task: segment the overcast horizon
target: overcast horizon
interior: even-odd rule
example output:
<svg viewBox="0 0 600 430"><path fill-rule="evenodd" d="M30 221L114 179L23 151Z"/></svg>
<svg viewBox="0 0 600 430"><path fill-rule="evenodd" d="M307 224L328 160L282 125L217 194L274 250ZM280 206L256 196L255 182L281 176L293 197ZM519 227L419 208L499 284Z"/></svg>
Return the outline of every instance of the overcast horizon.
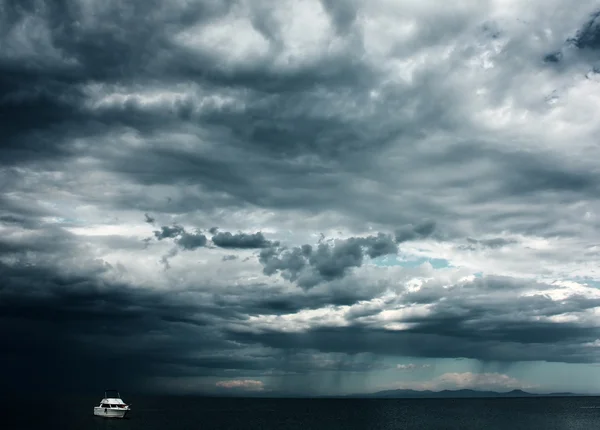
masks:
<svg viewBox="0 0 600 430"><path fill-rule="evenodd" d="M2 390L101 391L113 387L123 392L344 394L402 388L424 390L457 389L600 392L600 164L600 5L595 1L461 0L445 7L432 0L171 0L60 0L6 0L0 4L0 358Z"/></svg>

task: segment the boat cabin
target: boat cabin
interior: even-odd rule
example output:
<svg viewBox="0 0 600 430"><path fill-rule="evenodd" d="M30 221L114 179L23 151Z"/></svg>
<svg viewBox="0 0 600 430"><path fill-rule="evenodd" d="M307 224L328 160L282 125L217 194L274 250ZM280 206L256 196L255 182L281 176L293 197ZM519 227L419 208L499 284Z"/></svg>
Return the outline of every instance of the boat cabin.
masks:
<svg viewBox="0 0 600 430"><path fill-rule="evenodd" d="M105 390L105 394L103 399L101 400L100 407L105 408L127 408L127 405L123 401L120 396L119 392L116 390Z"/></svg>

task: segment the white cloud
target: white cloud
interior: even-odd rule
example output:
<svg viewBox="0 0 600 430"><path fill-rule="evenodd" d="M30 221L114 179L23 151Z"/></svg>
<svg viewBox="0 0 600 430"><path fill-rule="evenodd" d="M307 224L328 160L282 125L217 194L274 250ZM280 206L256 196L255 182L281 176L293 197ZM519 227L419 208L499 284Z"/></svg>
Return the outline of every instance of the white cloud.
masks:
<svg viewBox="0 0 600 430"><path fill-rule="evenodd" d="M218 381L215 385L220 388L231 389L238 389L250 391L263 391L265 388L263 382L258 380L251 380L247 379L245 380L232 380Z"/></svg>

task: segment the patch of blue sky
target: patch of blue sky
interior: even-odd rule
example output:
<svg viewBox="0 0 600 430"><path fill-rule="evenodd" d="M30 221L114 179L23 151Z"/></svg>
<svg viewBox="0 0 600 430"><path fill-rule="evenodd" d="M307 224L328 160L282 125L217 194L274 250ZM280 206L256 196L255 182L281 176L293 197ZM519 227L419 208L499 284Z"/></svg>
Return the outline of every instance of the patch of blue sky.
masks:
<svg viewBox="0 0 600 430"><path fill-rule="evenodd" d="M586 284L591 287L598 288L600 288L600 280L597 280L586 277L576 277L569 280L582 284Z"/></svg>

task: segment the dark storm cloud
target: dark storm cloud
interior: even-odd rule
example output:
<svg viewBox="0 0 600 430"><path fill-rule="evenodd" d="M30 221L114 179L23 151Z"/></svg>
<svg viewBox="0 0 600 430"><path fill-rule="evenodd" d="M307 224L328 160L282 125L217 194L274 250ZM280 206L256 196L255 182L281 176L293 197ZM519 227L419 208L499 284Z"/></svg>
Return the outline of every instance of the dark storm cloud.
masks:
<svg viewBox="0 0 600 430"><path fill-rule="evenodd" d="M386 235L379 232L377 236L357 237L334 241L333 245L325 243L319 243L315 249L309 244L289 249L284 247L277 248L273 247L262 250L259 256L259 260L264 267L263 272L269 276L279 272L284 278L296 283L303 288L313 287L321 282L330 281L344 277L350 269L362 266L364 255L374 258L385 255L397 253L398 249L391 235Z"/></svg>
<svg viewBox="0 0 600 430"><path fill-rule="evenodd" d="M561 61L562 57L562 53L560 52L553 52L544 56L544 61L548 63L558 63Z"/></svg>
<svg viewBox="0 0 600 430"><path fill-rule="evenodd" d="M596 192L600 183L600 177L594 172L586 172L579 171L573 167L560 162L559 160L549 158L544 160L539 157L524 156L514 157L510 179L506 182L506 191L512 195L527 194L538 192L541 190L554 191L561 191L569 193L575 193L588 194Z"/></svg>
<svg viewBox="0 0 600 430"><path fill-rule="evenodd" d="M304 310L315 310L332 305L337 306L350 306L358 302L372 299L384 293L386 285L373 285L348 278L334 281L320 288L287 290L282 286L269 288L265 285L258 285L251 287L246 287L242 290L238 287L231 287L221 292L220 296L214 300L217 305L243 313L247 312L256 315L280 315L292 314Z"/></svg>
<svg viewBox="0 0 600 430"><path fill-rule="evenodd" d="M171 315L181 318L202 313L196 309L154 293L130 289L125 285L108 285L96 279L97 275L107 270L106 265L98 265L93 272L85 272L75 275L57 273L53 270L30 267L8 267L2 263L0 270L3 282L0 292L0 314L8 330L2 330L3 367L6 371L3 384L15 388L39 385L40 388L59 385L64 388L85 389L100 385L111 380L132 388L141 383L141 379L161 371L156 369L157 361L144 359L150 354L159 359L165 355L173 359L193 345L183 339L192 332L185 326L179 328L164 321ZM216 338L206 329L196 334L208 348L227 348L226 344ZM194 318L200 325L207 315ZM106 374L107 366L114 368L114 373Z"/></svg>
<svg viewBox="0 0 600 430"><path fill-rule="evenodd" d="M0 238L0 253L5 254L23 255L29 253L33 253L56 254L53 258L59 259L62 251L66 249L75 249L79 247L77 237L61 228L50 225L43 228L39 225L32 231L36 234L31 234L26 237L15 236L7 234Z"/></svg>
<svg viewBox="0 0 600 430"><path fill-rule="evenodd" d="M103 389L98 387L112 381L129 390L143 386L144 379L156 376L232 375L223 371L231 369L241 372L251 369L262 372L277 367L281 358L275 350L270 356L237 355L241 346L228 341L218 329L224 318L231 320L244 317L251 307L226 308L200 294L195 300L193 291L180 295L170 292L150 291L101 280L100 276L112 270L111 265L99 261L80 266L86 268L75 273L61 273L55 269L31 265L11 266L0 264L0 276L3 280L0 290L0 317L3 322L0 332L0 361L4 368L3 389L37 386L41 389L59 384L64 389ZM308 371L312 366L306 361L290 367L295 371ZM107 367L114 368L108 376Z"/></svg>
<svg viewBox="0 0 600 430"><path fill-rule="evenodd" d="M276 312L281 305L261 299L261 288L241 292L234 287L224 295L204 294L203 290L171 291L155 291L133 287L125 283L107 281L101 277L111 273L114 267L101 261L81 262L76 270L63 271L51 266L22 264L8 265L0 262L0 318L3 322L0 329L0 362L4 368L3 388L16 392L36 386L41 390L51 390L58 385L67 390L102 390L106 384L117 384L124 390L148 389L148 380L155 377L208 376L233 377L239 375L263 376L277 372L297 374L319 371L338 371L365 372L378 368L372 361L351 360L344 354L326 356L315 351L310 354L297 349L270 349L259 352L248 351L253 345L233 341L222 328L225 321L245 321L250 314ZM317 307L330 302L331 298L298 296L286 299L296 308L304 306Z"/></svg>
<svg viewBox="0 0 600 430"><path fill-rule="evenodd" d="M204 234L198 233L187 233L184 228L175 224L174 226L160 226L161 230L154 231L154 235L159 241L165 239L174 239L174 242L184 250L193 250L207 245L207 238ZM166 256L162 260L166 267L168 267L168 258L174 257L177 252L175 248Z"/></svg>
<svg viewBox="0 0 600 430"><path fill-rule="evenodd" d="M252 234L242 233L233 234L229 232L218 232L213 235L211 239L214 244L219 247L224 248L253 249L265 248L273 246L272 242L268 241L264 236L262 232L257 232Z"/></svg>
<svg viewBox="0 0 600 430"><path fill-rule="evenodd" d="M278 333L277 326L242 331L231 326L253 328L249 316L266 315L286 317L302 310L323 308L329 305L352 305L383 293L386 287L361 289L348 278L337 289L284 290L263 285L222 287L217 295L209 284L174 290L147 290L116 279L119 269L101 260L72 260L82 254L73 236L57 227L52 233L0 248L3 256L20 255L20 259L0 263L0 316L4 323L0 331L0 361L8 376L3 380L4 386L16 389L42 383L48 386L60 384L71 389L95 389L111 380L127 390L143 387L148 378L194 376L264 376L279 372L286 374L307 374L321 371L366 372L385 369L379 362L352 358L359 354L380 354L436 358L459 357L498 361L537 360L573 362L595 362L595 354L585 343L594 341L600 334L597 328L584 322L552 322L546 318L570 312L582 312L600 306L600 300L578 296L552 301L543 291L552 288L544 284L533 285L509 278L487 278L442 289L432 283L426 283L419 291L407 293L396 303L404 306L431 305L428 314L399 316L396 321L411 325L402 331L385 330L381 325L365 322L379 314L378 310L347 314L348 327L331 329L314 320L310 328L298 332ZM356 244L361 244L363 256L371 249L379 256L379 243L395 243L390 236L378 235L332 243L322 254L306 246L296 248L307 265L314 264L314 269L335 267L336 261L356 261ZM520 292L533 287L540 293L535 296L519 296ZM119 369L108 377L105 373L106 364ZM61 265L64 260L73 261L73 265ZM325 263L309 259L322 257Z"/></svg>
<svg viewBox="0 0 600 430"><path fill-rule="evenodd" d="M407 291L401 283L352 277L368 259L396 253L402 244L412 240L457 238L473 250L497 249L516 243L499 236L524 233L542 237L579 237L596 231L564 217L568 204L597 201L600 177L575 150L561 148L539 129L563 123L575 143L588 137L566 126L576 121L559 113L546 122L550 106L528 90L556 82L539 82L535 67L554 73L573 55L550 45L529 51L541 27L495 51L496 43L505 42L510 30L461 9L457 15L434 12L425 24L407 8L401 14L415 19L414 34L402 39L383 31L361 30L360 25L374 23L366 6L353 1L321 0L337 39L317 40L307 49L278 18L274 7L251 1L247 12L236 1L133 2L6 0L0 16L0 363L7 387L102 387L107 384L140 388L151 377L190 376L262 376L277 372L303 374L319 370L365 371L385 369L385 365L355 356L379 354L424 357L467 357L485 360L595 361L594 349L585 344L599 338L598 329L582 314L599 305L598 300L577 296L554 300L543 294L549 287L507 279L487 279L445 288L427 282L419 291ZM254 251L265 274L278 275L297 284L291 286L273 275L267 284L250 284L238 279L214 285L185 273L157 272L156 287L136 278L139 240L96 233L124 213L145 214L145 228L156 229L146 243L173 244L160 261L168 269L170 260L201 248ZM243 232L189 230L180 225L222 225L236 209L266 210L293 231L321 221L325 227L364 232L365 225L392 232L287 248L249 227ZM295 313L357 305L391 291L400 295L388 305L393 315L381 315L383 308L359 305L344 317L348 327L328 329L326 318L306 317L300 327L294 326ZM489 125L473 113L496 112L507 99L531 113L527 124ZM574 55L593 58L600 48L597 13L576 33ZM239 12L264 43L264 53L251 57L260 44L251 38L236 46L245 27L218 19L235 17ZM552 149L510 150L516 135L549 145ZM236 29L217 47L201 30L229 27ZM222 273L252 266L226 254ZM112 264L86 255L101 255L103 244L111 258L129 260ZM467 64L485 60L495 63L482 74ZM424 311L393 316L394 305ZM393 322L404 325L402 332L384 328ZM581 318L558 322L569 311ZM76 226L85 232L78 235L65 229ZM69 217L66 213L82 214L82 220ZM464 224L478 231L460 231ZM304 35L318 33L307 26Z"/></svg>
<svg viewBox="0 0 600 430"><path fill-rule="evenodd" d="M410 240L421 239L426 238L432 235L434 231L436 226L435 222L431 221L425 221L415 226L409 225L398 229L395 234L395 238L397 243L405 242Z"/></svg>
<svg viewBox="0 0 600 430"><path fill-rule="evenodd" d="M333 99L349 97L348 88L357 97L368 101L369 83L375 72L352 51L321 59L318 63L290 71L262 65L222 69L210 55L178 46L173 40L178 31L193 25L202 25L229 12L230 6L202 2L165 11L153 3L135 2L128 7L106 4L90 15L79 3L43 3L43 7L19 6L11 1L8 10L16 26L31 18L50 31L47 50L56 50L57 67L40 68L26 75L25 62L11 60L0 64L1 70L16 69L10 76L5 73L7 96L1 103L7 125L18 128L4 134L12 162L47 162L52 157L68 158L89 152L102 161L103 167L144 185L193 183L206 185L209 193L219 193L219 199L174 200L169 209L158 206L146 196L137 196L139 208L161 211L186 211L198 205L210 207L242 205L245 201L259 206L319 208L337 203L317 190L344 185L343 171L359 173L361 164L354 163L375 146L381 147L398 131L367 122L360 124L338 111L323 117ZM75 139L100 139L132 128L149 140L165 131L170 132L190 125L202 126L209 140L221 142L222 154L207 154L150 144L142 152L123 150L109 151L97 144L72 145ZM157 100L151 108L134 96L144 89L169 92L177 82L188 82L191 90L174 102ZM339 5L326 1L325 5L340 32L348 32L357 10L351 3ZM199 107L206 93L245 98L244 109ZM264 10L252 18L256 26L273 37L273 44L281 44L281 29L272 32L268 11ZM113 92L132 95L127 100L94 103ZM110 205L127 207L132 205L130 196L111 198ZM340 192L338 204L346 204L345 192ZM279 187L290 192L272 193ZM37 58L40 52L34 51L27 54ZM110 31L103 23L111 22Z"/></svg>
<svg viewBox="0 0 600 430"><path fill-rule="evenodd" d="M290 70L277 67L273 59L241 65L223 65L208 51L193 51L176 43L176 35L195 26L200 28L232 11L233 3L194 2L167 9L156 2L134 2L130 5L105 4L92 14L77 2L41 2L42 8L30 3L9 2L6 22L16 29L30 18L49 34L46 47L17 46L39 62L0 57L6 95L0 103L7 129L3 140L7 146L3 163L47 161L54 157L69 158L84 154L96 157L102 168L143 186L166 185L202 186L207 196L189 195L174 198L170 204L160 203L148 195L113 195L105 204L119 208L137 207L158 212L189 212L199 207L209 210L250 204L265 207L316 211L330 208L393 226L414 220L414 215L396 215L401 209L390 203L386 210L373 210L381 201L379 193L364 195L351 187L352 179L366 178L385 183L387 179L372 161L397 138L410 142L423 135L417 124L429 124L429 128L455 127L459 119L441 107L455 104L438 99L454 96L441 88L430 89L436 70L423 70L411 86L384 88L376 99L371 96L374 82L381 82L380 70L363 59L364 40L354 24L360 6L352 2L322 2L338 33L359 40L352 48ZM549 171L523 169L516 176L489 174L488 178L504 182L501 194L577 189L594 193L594 183L573 171L551 177ZM273 45L281 48L283 34L265 8L252 11L251 22ZM147 142L143 151L134 150L121 143L99 145L92 140L113 138L132 128ZM191 127L202 135L197 148L163 144L174 132ZM437 218L453 216L447 208L429 204L426 215ZM206 103L207 95L241 101L222 105ZM428 33L420 43L443 41L443 31ZM218 151L199 151L200 141L219 142ZM418 150L411 159L415 169L432 164L419 158ZM52 54L53 67L41 67L41 57ZM406 99L417 105L405 118ZM466 148L477 158L479 144ZM461 26L448 23L452 36ZM149 104L141 98L148 91L153 101ZM414 235L420 232L401 231L400 237ZM407 151L417 151L416 144L407 144ZM322 193L322 189L338 189L337 193ZM400 112L398 117L391 118L388 112ZM488 24L488 34L498 33ZM79 138L91 142L73 144Z"/></svg>
<svg viewBox="0 0 600 430"><path fill-rule="evenodd" d="M206 246L207 242L207 237L202 234L193 234L185 232L175 242L184 249L189 250L193 250L197 248Z"/></svg>
<svg viewBox="0 0 600 430"><path fill-rule="evenodd" d="M517 149L508 149L484 145L475 149L473 142L462 142L427 156L430 161L441 162L455 168L466 166L471 162L484 163L490 170L490 175L480 179L494 185L494 198L508 197L512 198L521 197L542 192L562 192L566 194L580 194L586 196L594 195L600 184L600 177L597 172L578 168L571 159L561 158L550 151L541 150L535 153ZM471 180L471 176L465 176L456 185L465 185ZM474 197L480 197L475 192Z"/></svg>
<svg viewBox="0 0 600 430"><path fill-rule="evenodd" d="M377 354L433 358L452 357L461 357L487 361L516 361L595 362L597 358L594 349L584 344L594 341L600 334L600 330L592 325L580 322L553 322L547 318L571 312L584 312L599 306L600 300L574 296L557 302L544 295L516 298L510 294L494 299L494 294L501 290L511 289L522 290L524 283L509 279L479 279L461 287L456 286L447 291L432 290L430 295L427 290L405 296L403 303L422 303L431 305L431 312L426 315L399 317L396 322L408 324L404 330L387 330L362 322L359 318L372 315L356 313L348 319L349 327L327 328L316 325L312 328L295 333L280 333L275 327L256 333L237 333L238 338L247 341L258 342L273 348L297 348L316 349L323 352L352 353L369 352ZM518 315L529 315L525 320Z"/></svg>
<svg viewBox="0 0 600 430"><path fill-rule="evenodd" d="M147 214L143 214L145 215L145 222L150 223L148 224L153 224L155 222L155 218L154 218Z"/></svg>
<svg viewBox="0 0 600 430"><path fill-rule="evenodd" d="M191 19L201 21L226 11L228 6L211 5L206 2L161 13L161 6L155 1L133 2L127 5L86 3L73 1L56 2L46 1L9 1L3 4L2 24L3 30L2 38L3 52L0 58L0 129L3 133L2 145L3 153L0 164L13 164L18 162L45 161L58 157L63 158L74 154L68 139L103 134L115 127L126 125L144 129L160 127L169 119L168 113L158 124L149 117L141 118L134 103L128 103L124 112L92 112L86 105L88 97L83 89L92 84L123 84L138 80L168 78L159 62L168 60L169 41L163 26L181 19L178 25L185 25ZM177 70L171 70L171 78L177 79Z"/></svg>
<svg viewBox="0 0 600 430"><path fill-rule="evenodd" d="M224 70L209 53L189 50L174 43L173 38L179 31L195 25L205 25L214 19L226 16L235 2L216 3L203 1L178 5L174 8L167 8L159 2L133 2L129 5L105 4L89 9L82 3L73 1L59 2L18 2L10 0L4 7L4 28L23 35L23 44L8 31L3 35L10 52L21 50L20 55L0 57L0 66L4 72L0 85L6 90L1 112L13 138L37 128L51 132L67 126L75 126L82 120L90 127L95 120L101 128L110 123L114 125L126 124L153 129L152 114L134 101L118 108L119 112L99 111L92 113L83 108L85 95L81 91L81 84L94 83L131 83L132 79L169 82L184 81L199 82L210 87L245 87L273 93L285 88L300 91L314 86L317 81L325 81L331 85L365 78L360 70L360 65L343 64L346 58L327 60L314 69L306 68L290 75L259 65L248 70L232 68ZM183 102L175 106L164 106L164 111L158 115L166 124L171 120L190 119L194 109L193 103ZM47 41L36 46L28 45L27 21L41 33L47 32ZM341 25L350 20L344 17L353 13L349 7L334 7ZM269 21L268 10L263 10L264 16L253 17L256 26ZM280 43L279 29L270 33L274 43ZM60 142L49 146L48 151L57 151L61 146Z"/></svg>
<svg viewBox="0 0 600 430"><path fill-rule="evenodd" d="M9 165L22 161L41 160L56 157L66 157L71 152L62 144L62 137L56 136L57 128L61 127L77 130L83 118L76 104L82 103L82 96L67 84L60 82L56 82L54 77L49 76L45 82L43 77L30 72L19 70L7 70L7 66L3 64L0 58L0 91L3 95L0 99L0 127L3 137L1 145L3 156L0 160L0 164Z"/></svg>
<svg viewBox="0 0 600 430"><path fill-rule="evenodd" d="M365 238L359 238L359 240L366 249L366 254L371 258L375 258L391 254L395 254L398 252L398 248L391 236L379 232L377 236L369 236Z"/></svg>
<svg viewBox="0 0 600 430"><path fill-rule="evenodd" d="M170 238L174 238L180 236L185 232L184 228L180 226L175 225L173 226L161 226L160 230L154 232L155 237L159 240Z"/></svg>
<svg viewBox="0 0 600 430"><path fill-rule="evenodd" d="M315 247L308 244L291 248L280 246L279 242L267 240L261 232L251 233L241 233L219 232L213 228L212 243L219 248L232 249L260 249L259 260L264 268L263 273L270 275L280 272L283 277L305 288L313 287L319 283L342 278L348 273L349 269L362 266L364 255L374 258L399 252L397 242L427 237L433 232L435 224L429 221L415 226L406 227L400 240L380 232L376 236L356 237L334 241L333 245L321 242ZM206 246L207 238L202 234L192 235L186 232L184 228L179 226L163 226L160 230L154 232L156 239L174 238L177 245L188 250ZM168 269L168 258L176 256L176 250L172 250L171 254L163 258L163 262Z"/></svg>
<svg viewBox="0 0 600 430"><path fill-rule="evenodd" d="M577 342L593 342L598 334L597 330L590 331L574 326L563 326L559 324L540 324L531 328L528 338L558 330L557 338L568 338L568 341L559 342L553 338L552 342L539 342L525 343L517 341L498 341L494 339L479 339L449 335L445 333L434 333L424 330L390 331L373 329L369 330L355 327L330 329L317 329L309 332L285 333L272 332L259 334L237 333L237 340L248 342L257 342L273 348L285 349L290 348L313 349L329 353L339 353L354 354L366 351L387 356L439 358L457 357L496 362L541 361L573 363L591 363L596 361L596 357L589 347L579 346Z"/></svg>
<svg viewBox="0 0 600 430"><path fill-rule="evenodd" d="M29 229L36 228L39 224L38 220L28 218L20 215L14 215L9 214L0 216L0 224L9 225L20 226L24 228Z"/></svg>
<svg viewBox="0 0 600 430"><path fill-rule="evenodd" d="M50 209L41 205L37 200L28 198L22 199L8 193L0 193L0 212L3 218L2 223L5 224L19 225L27 229L34 229L38 228L43 224L39 218L54 216L57 214ZM0 179L4 182L9 183L10 172L5 176L0 174Z"/></svg>
<svg viewBox="0 0 600 430"><path fill-rule="evenodd" d="M596 50L600 49L600 12L595 12L579 31L572 41L578 48Z"/></svg>
<svg viewBox="0 0 600 430"><path fill-rule="evenodd" d="M262 232L250 233L243 233L241 232L234 234L230 232L218 232L214 226L208 231L212 234L211 241L216 247L227 249L257 249L273 247L280 243L267 240ZM193 250L207 245L208 239L205 235L199 232L195 233L189 233L183 227L176 225L171 226L161 226L160 230L154 231L154 235L159 241L163 239L174 239L175 243L185 250Z"/></svg>
<svg viewBox="0 0 600 430"><path fill-rule="evenodd" d="M588 63L592 63L592 74L596 68L594 64L597 59L597 50L600 49L600 11L597 11L597 5L594 4L596 11L584 17L583 22L579 20L578 27L575 31L571 32L572 36L567 38L563 44L563 48L549 52L543 57L543 61L554 66L559 70L569 70L569 66L577 63L578 59ZM576 48L577 54L574 58L573 53L568 51L570 47Z"/></svg>

